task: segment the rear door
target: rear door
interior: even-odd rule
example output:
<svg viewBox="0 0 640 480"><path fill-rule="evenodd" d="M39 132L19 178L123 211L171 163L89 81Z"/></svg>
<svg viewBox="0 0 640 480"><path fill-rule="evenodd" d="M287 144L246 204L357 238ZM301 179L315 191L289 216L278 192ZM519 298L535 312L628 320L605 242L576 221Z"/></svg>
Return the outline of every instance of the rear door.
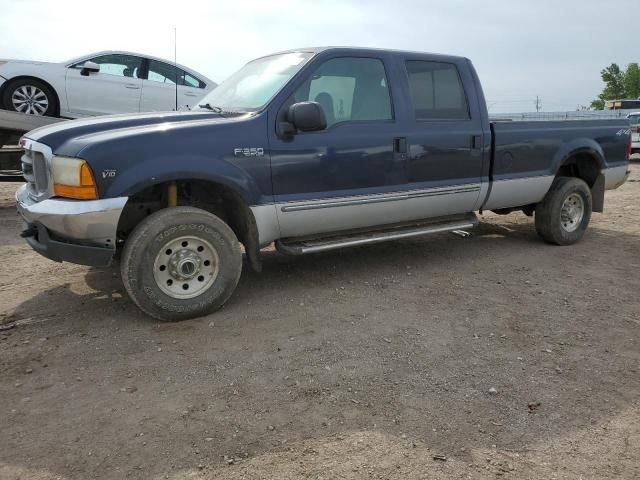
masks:
<svg viewBox="0 0 640 480"><path fill-rule="evenodd" d="M484 140L481 116L475 94L475 84L464 59L451 59L443 60L439 57L408 56L399 59L401 68L405 73L405 88L411 112L407 124L406 136L409 147L407 162L407 178L409 192L407 206L408 212L416 219L471 212L478 207L482 187L483 149Z"/></svg>
<svg viewBox="0 0 640 480"><path fill-rule="evenodd" d="M66 74L66 92L70 112L81 116L122 113L134 113L139 112L140 105L142 81L140 77L143 58L132 55L120 54L106 54L88 60L100 65L100 72L81 75L83 61L68 68Z"/></svg>
<svg viewBox="0 0 640 480"><path fill-rule="evenodd" d="M143 86L142 90L141 111L164 111L175 110L176 104L176 92L178 108L189 106L193 107L205 94L204 83L194 76L175 66L159 60L149 59L146 74L142 82ZM178 86L176 90L176 81Z"/></svg>

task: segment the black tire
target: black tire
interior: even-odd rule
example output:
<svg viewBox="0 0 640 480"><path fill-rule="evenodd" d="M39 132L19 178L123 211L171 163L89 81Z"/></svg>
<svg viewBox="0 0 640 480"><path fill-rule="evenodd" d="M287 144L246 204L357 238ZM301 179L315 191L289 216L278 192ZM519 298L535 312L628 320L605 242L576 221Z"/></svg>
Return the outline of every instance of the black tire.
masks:
<svg viewBox="0 0 640 480"><path fill-rule="evenodd" d="M37 113L37 115L52 116L58 116L58 97L51 87L44 82L40 80L32 78L23 78L10 81L8 83L4 89L2 97L2 104L4 109L12 111L20 111L12 101L13 94L23 88L33 88L37 89L45 95L47 102L47 108L42 112ZM38 100L42 100L40 96ZM21 113L29 113L24 111Z"/></svg>
<svg viewBox="0 0 640 480"><path fill-rule="evenodd" d="M587 229L592 213L592 198L589 186L582 179L570 177L556 177L543 200L535 208L535 224L536 230L540 237L547 242L559 245L572 245L581 239ZM572 201L579 206L580 202L576 195L582 200L582 218L570 215L575 221L567 221L567 216L563 216L563 206L568 199L568 209L573 209Z"/></svg>
<svg viewBox="0 0 640 480"><path fill-rule="evenodd" d="M165 321L178 321L205 315L219 309L229 299L236 287L242 270L242 254L239 242L229 226L213 214L194 207L175 207L161 210L144 219L134 230L126 241L121 260L121 274L124 285L130 297L139 308L152 317ZM180 267L176 265L176 258L184 263L184 251L188 255L195 255L193 263L199 265L197 273L188 280L171 277ZM174 278L178 285L195 285L192 291L199 292L198 288L204 288L197 296L190 298L176 298ZM169 249L173 242L178 242L184 249ZM209 270L217 268L217 273L203 271L209 259ZM201 273L207 276L204 286L197 282L202 277ZM172 296L166 292L172 288ZM207 253L212 247L213 255ZM166 286L162 276L167 277ZM185 291L184 295L192 293Z"/></svg>

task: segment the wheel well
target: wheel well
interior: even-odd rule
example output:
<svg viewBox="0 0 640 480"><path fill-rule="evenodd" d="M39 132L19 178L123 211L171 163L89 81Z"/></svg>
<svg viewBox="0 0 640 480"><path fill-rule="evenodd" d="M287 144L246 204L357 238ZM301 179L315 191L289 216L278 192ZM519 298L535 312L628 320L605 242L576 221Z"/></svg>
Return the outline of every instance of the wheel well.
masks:
<svg viewBox="0 0 640 480"><path fill-rule="evenodd" d="M588 153L579 153L569 156L558 170L557 176L564 176L580 178L586 182L591 189L593 204L592 208L594 212L602 212L604 203L604 179L599 162L595 157Z"/></svg>
<svg viewBox="0 0 640 480"><path fill-rule="evenodd" d="M60 100L57 92L53 86L48 82L40 78L32 76L26 75L21 76L13 77L3 84L0 90L0 99L4 98L4 94L9 85L11 85L17 81L30 79L35 80L41 82L51 89L54 96L55 104L55 115L60 115Z"/></svg>
<svg viewBox="0 0 640 480"><path fill-rule="evenodd" d="M261 270L260 252L257 227L254 216L243 198L231 188L225 185L214 182L194 179L186 179L173 182L166 182L153 185L138 192L130 197L120 217L117 232L118 245L122 246L131 232L144 218L161 209L168 208L169 185L175 182L177 189L177 206L190 206L203 209L215 215L228 224L244 247L247 257L252 268L257 271Z"/></svg>
<svg viewBox="0 0 640 480"><path fill-rule="evenodd" d="M583 180L592 188L601 172L600 166L597 160L591 155L587 153L579 153L569 156L561 166L558 172L557 176L567 176L579 178Z"/></svg>

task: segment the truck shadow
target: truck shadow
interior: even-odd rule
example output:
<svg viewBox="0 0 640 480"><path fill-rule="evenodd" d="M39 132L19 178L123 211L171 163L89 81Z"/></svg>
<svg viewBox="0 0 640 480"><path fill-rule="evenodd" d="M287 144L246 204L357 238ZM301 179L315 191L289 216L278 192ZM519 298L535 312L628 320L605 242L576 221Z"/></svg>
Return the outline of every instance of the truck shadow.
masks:
<svg viewBox="0 0 640 480"><path fill-rule="evenodd" d="M16 313L26 318L48 309L57 315L37 329L94 332L99 337L90 344L61 345L48 374L91 356L91 374L101 382L78 384L64 407L53 401L29 416L29 423L10 424L5 435L32 430L39 431L17 449L8 447L4 457L31 467L63 472L67 478L90 478L89 465L69 471L37 453L65 451L64 462L81 463L87 449L112 467L111 458L131 449L131 427L137 415L151 420L138 427L149 441L171 450L148 449L130 459L119 455L117 467L134 475L140 465L147 476L193 462L193 448L199 448L203 463L219 464L222 455L260 455L296 442L376 429L386 435L420 441L439 452L471 462L470 450L492 448L521 452L602 425L632 406L640 391L640 380L631 365L637 365L639 282L635 265L640 257L640 236L594 227L576 247L560 248L540 243L530 223L484 223L467 239L448 234L294 258L266 251L261 275L245 268L237 292L221 311L205 318L173 324L160 324L144 316L126 297L116 269L88 269L84 280L95 293L80 295L63 285L46 291L20 305ZM131 372L139 394L162 401L140 403L119 392L125 372ZM39 422L73 411L57 428L40 429ZM44 391L29 392L32 404L46 398Z"/></svg>

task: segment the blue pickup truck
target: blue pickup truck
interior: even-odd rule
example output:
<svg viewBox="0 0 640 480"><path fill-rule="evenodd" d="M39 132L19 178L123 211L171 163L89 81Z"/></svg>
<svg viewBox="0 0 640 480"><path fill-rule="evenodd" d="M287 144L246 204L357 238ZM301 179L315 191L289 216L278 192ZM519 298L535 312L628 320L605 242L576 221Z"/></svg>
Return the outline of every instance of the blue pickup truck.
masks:
<svg viewBox="0 0 640 480"><path fill-rule="evenodd" d="M546 242L568 246L583 237L593 211L603 212L604 190L619 187L628 175L630 132L628 121L490 122L480 82L472 63L466 58L414 52L353 48L312 48L274 54L250 62L200 101L191 111L112 116L67 122L34 130L22 137L22 169L27 182L16 194L17 207L25 222L24 239L38 252L52 260L99 266L109 264L119 251L123 283L132 300L146 313L161 320L179 320L207 314L221 307L234 292L242 269L243 248L250 267L261 270L260 250L274 242L280 252L295 255L473 227L478 222L475 212L489 210L501 213L520 211L535 218L536 231Z"/></svg>

